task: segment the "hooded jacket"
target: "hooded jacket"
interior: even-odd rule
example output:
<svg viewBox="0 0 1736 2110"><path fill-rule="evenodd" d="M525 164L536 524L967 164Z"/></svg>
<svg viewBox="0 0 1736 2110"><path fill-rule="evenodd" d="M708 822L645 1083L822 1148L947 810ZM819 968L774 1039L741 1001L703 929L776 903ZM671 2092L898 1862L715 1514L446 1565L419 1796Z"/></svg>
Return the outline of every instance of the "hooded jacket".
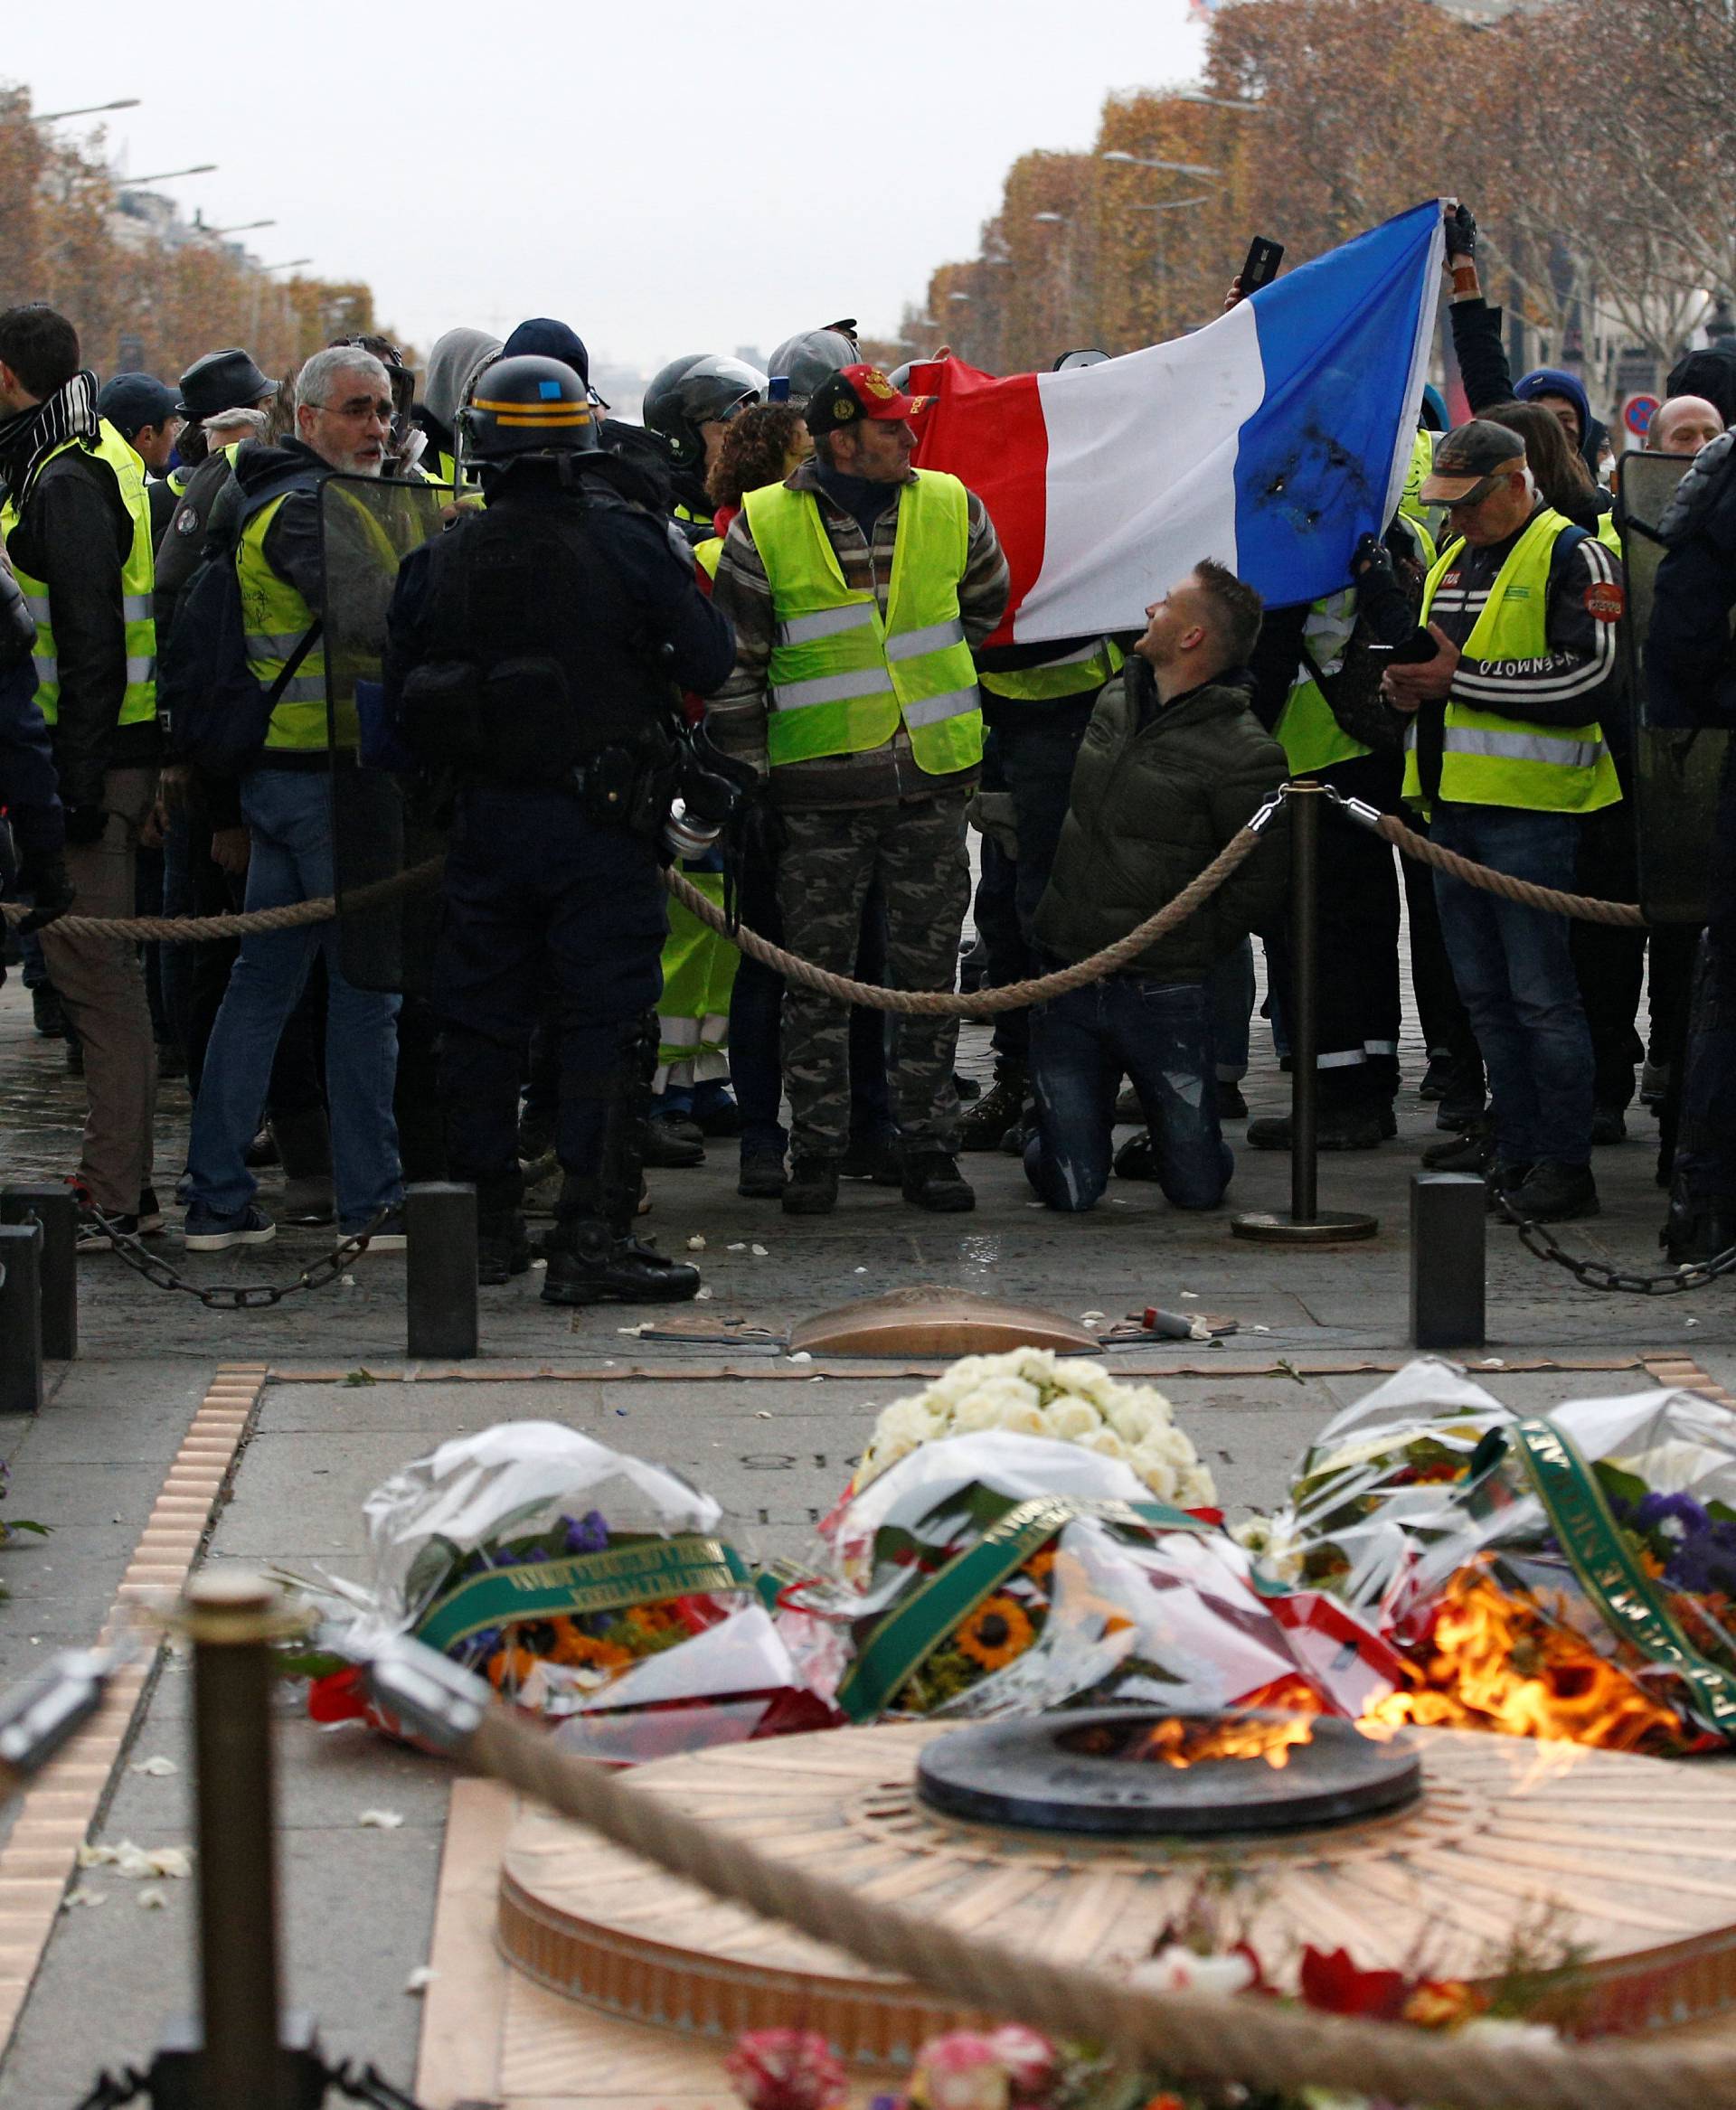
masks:
<svg viewBox="0 0 1736 2110"><path fill-rule="evenodd" d="M502 353L502 342L488 332L461 326L446 332L433 345L423 378L419 422L437 447L452 452L457 413L468 395L478 373Z"/></svg>
<svg viewBox="0 0 1736 2110"><path fill-rule="evenodd" d="M1103 692L1086 731L1072 777L1070 804L1049 884L1037 910L1033 932L1043 951L1067 962L1083 959L1121 937L1179 893L1215 858L1288 773L1283 748L1256 721L1246 689L1222 677L1160 705L1151 668L1136 655ZM1165 984L1199 983L1246 934L1269 921L1282 900L1287 880L1285 815L1275 815L1260 845L1196 913L1136 958L1123 972Z"/></svg>
<svg viewBox="0 0 1736 2110"><path fill-rule="evenodd" d="M1582 438L1580 451L1596 477L1601 453L1608 439L1607 428L1593 416L1583 384L1566 370L1541 368L1529 372L1514 384L1503 338L1504 311L1479 298L1451 302L1448 310L1456 355L1472 416L1484 416L1492 406L1511 400L1530 400L1542 394L1558 394L1574 402L1580 412Z"/></svg>

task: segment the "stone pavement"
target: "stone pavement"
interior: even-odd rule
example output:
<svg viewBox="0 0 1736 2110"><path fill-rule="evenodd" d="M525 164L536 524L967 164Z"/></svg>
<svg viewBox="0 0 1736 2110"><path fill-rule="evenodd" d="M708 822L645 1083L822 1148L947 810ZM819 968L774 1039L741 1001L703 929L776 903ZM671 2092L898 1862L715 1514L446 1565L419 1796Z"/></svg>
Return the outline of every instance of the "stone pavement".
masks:
<svg viewBox="0 0 1736 2110"><path fill-rule="evenodd" d="M80 1361L53 1372L52 1399L37 1421L0 1427L13 1476L8 1510L53 1524L54 1535L0 1548L0 1685L24 1674L50 1647L92 1638L204 1386L219 1362L267 1362L273 1373L211 1546L212 1558L360 1574L362 1500L392 1469L441 1438L513 1417L552 1418L679 1468L719 1495L742 1535L768 1552L797 1552L839 1488L877 1407L911 1387L917 1365L791 1364L779 1347L792 1321L853 1298L929 1281L1116 1321L1150 1303L1235 1318L1241 1330L1225 1345L1113 1348L1110 1363L1159 1371L1233 1510L1273 1502L1303 1441L1405 1352L1407 1181L1433 1119L1410 1091L1401 1101L1401 1138L1374 1154L1322 1159L1321 1202L1376 1211L1382 1231L1368 1245L1319 1250L1261 1248L1231 1239L1226 1216L1177 1217L1151 1187L1120 1184L1092 1217L1066 1220L1033 1207L1017 1164L995 1155L967 1161L981 1199L972 1217L926 1219L885 1190L849 1185L835 1218L800 1224L734 1195L731 1146L698 1172L656 1176L650 1229L671 1251L699 1235L710 1298L637 1333L637 1311L556 1312L539 1304L536 1275L482 1295L483 1361L450 1374L405 1364L401 1257L363 1257L345 1283L265 1312L220 1313L147 1286L108 1257L82 1264ZM319 2017L328 2049L411 2078L419 2011L405 1980L425 1958L449 1777L442 1766L354 1730L316 1732L285 1692L280 1747L288 1991ZM169 1882L161 1911L140 1910L137 1886L98 1868L80 1879L104 1905L65 1912L0 2073L0 2110L73 2103L101 2067L147 2057L161 2021L190 2002L193 1886ZM1662 1302L1598 1296L1490 1231L1488 1383L1517 1407L1649 1385L1638 1351L1693 1355L1718 1382L1736 1382L1736 1312L1723 1286ZM82 1097L12 982L0 994L0 1178L57 1178L73 1163ZM166 1755L184 1769L165 1778L124 1769L96 1836L150 1846L187 1842L186 1670L168 1659L127 1757ZM1655 1126L1637 1112L1630 1141L1597 1157L1606 1215L1567 1234L1573 1249L1652 1266L1663 1201L1652 1180ZM158 1248L199 1281L284 1281L324 1248L318 1236L297 1233L255 1255L184 1260L173 1238ZM1241 1152L1231 1205L1282 1207L1288 1160ZM165 1089L159 1192L171 1192L184 1130L184 1093ZM1254 1110L1280 1110L1288 1092L1257 1021ZM986 1031L966 1028L964 1067L986 1070ZM404 1816L397 1830L360 1828L360 1812L382 1806ZM1510 1367L1573 1360L1605 1364L1605 1372Z"/></svg>

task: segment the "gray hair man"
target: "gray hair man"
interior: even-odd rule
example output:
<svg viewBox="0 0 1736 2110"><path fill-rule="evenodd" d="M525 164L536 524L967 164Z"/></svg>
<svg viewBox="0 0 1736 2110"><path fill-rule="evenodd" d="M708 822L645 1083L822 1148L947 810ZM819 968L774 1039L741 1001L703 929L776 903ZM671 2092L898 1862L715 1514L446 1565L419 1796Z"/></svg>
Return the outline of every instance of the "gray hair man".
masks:
<svg viewBox="0 0 1736 2110"><path fill-rule="evenodd" d="M296 437L277 447L250 446L236 457L234 556L250 674L274 702L259 756L241 776L241 808L250 836L247 908L278 907L333 893L335 876L328 783L331 739L354 740L339 713L329 714L319 631L330 552L322 550L322 485L335 474L377 478L384 457L393 409L387 370L364 350L335 346L309 357L297 380ZM297 1001L316 950L324 952L327 976L326 1077L336 1213L341 1231L349 1236L399 1206L401 1188L393 1106L398 999L354 986L344 974L335 923L245 939L209 1042L188 1152L191 1197L184 1231L189 1250L212 1251L269 1241L276 1227L253 1201L256 1184L245 1163L282 1027ZM401 1220L391 1213L380 1244L402 1244Z"/></svg>

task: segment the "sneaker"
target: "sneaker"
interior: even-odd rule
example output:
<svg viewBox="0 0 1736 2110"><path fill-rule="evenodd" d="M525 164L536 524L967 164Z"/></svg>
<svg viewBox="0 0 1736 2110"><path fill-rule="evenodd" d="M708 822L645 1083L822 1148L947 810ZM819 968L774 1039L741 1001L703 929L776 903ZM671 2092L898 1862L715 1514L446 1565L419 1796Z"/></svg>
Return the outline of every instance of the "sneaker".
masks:
<svg viewBox="0 0 1736 2110"><path fill-rule="evenodd" d="M643 1163L651 1169L691 1169L704 1163L705 1153L703 1134L693 1123L680 1115L652 1116L646 1124Z"/></svg>
<svg viewBox="0 0 1736 2110"><path fill-rule="evenodd" d="M788 1182L784 1150L780 1147L766 1144L744 1145L741 1153L737 1192L745 1199L778 1199L783 1196Z"/></svg>
<svg viewBox="0 0 1736 2110"><path fill-rule="evenodd" d="M931 1146L906 1152L902 1169L901 1188L905 1201L911 1205L933 1212L949 1213L974 1210L976 1201L974 1191L959 1172L954 1156L940 1148Z"/></svg>
<svg viewBox="0 0 1736 2110"><path fill-rule="evenodd" d="M75 1236L75 1252L79 1254L103 1252L113 1249L116 1234L135 1238L139 1235L139 1220L137 1214L127 1213L117 1216L99 1215L93 1207L80 1209Z"/></svg>
<svg viewBox="0 0 1736 2110"><path fill-rule="evenodd" d="M1250 1109L1239 1082L1221 1079L1217 1082L1216 1101L1220 1121L1244 1121L1249 1118Z"/></svg>
<svg viewBox="0 0 1736 2110"><path fill-rule="evenodd" d="M1580 1220L1599 1214L1600 1204L1594 1179L1589 1165L1569 1165L1543 1160L1533 1167L1525 1180L1516 1188L1508 1192L1506 1198L1512 1208L1525 1221L1546 1223Z"/></svg>
<svg viewBox="0 0 1736 2110"><path fill-rule="evenodd" d="M1594 1107L1590 1139L1594 1146L1605 1146L1618 1144L1626 1139L1625 1108L1608 1106Z"/></svg>
<svg viewBox="0 0 1736 2110"><path fill-rule="evenodd" d="M794 1215L816 1215L833 1212L836 1206L840 1172L838 1161L827 1158L797 1157L782 1192L783 1212Z"/></svg>
<svg viewBox="0 0 1736 2110"><path fill-rule="evenodd" d="M67 1022L65 1013L58 993L51 984L42 984L31 990L33 1030L38 1036L52 1039L64 1039Z"/></svg>
<svg viewBox="0 0 1736 2110"><path fill-rule="evenodd" d="M276 1239L276 1224L256 1203L233 1215L221 1215L195 1201L189 1205L184 1226L184 1239L188 1251L208 1252L222 1251L238 1246L261 1245Z"/></svg>
<svg viewBox="0 0 1736 2110"><path fill-rule="evenodd" d="M403 1209L400 1205L389 1210L378 1230L368 1235L363 1249L375 1252L405 1250L408 1244ZM366 1229L365 1224L340 1230L340 1239L345 1240L361 1236Z"/></svg>

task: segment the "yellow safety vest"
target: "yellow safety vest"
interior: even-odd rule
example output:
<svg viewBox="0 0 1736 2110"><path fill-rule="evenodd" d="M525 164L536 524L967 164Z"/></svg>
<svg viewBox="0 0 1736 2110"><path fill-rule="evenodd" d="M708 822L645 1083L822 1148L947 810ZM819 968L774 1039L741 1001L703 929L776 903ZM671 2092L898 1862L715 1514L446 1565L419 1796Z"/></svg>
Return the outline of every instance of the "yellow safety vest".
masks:
<svg viewBox="0 0 1736 2110"><path fill-rule="evenodd" d="M245 525L236 554L249 669L268 691L276 683L304 635L316 618L298 590L270 566L263 547L270 524L291 492L285 492L260 508ZM316 640L273 708L264 744L265 750L317 752L328 748L326 664L322 641ZM355 745L356 732L352 725L347 744Z"/></svg>
<svg viewBox="0 0 1736 2110"><path fill-rule="evenodd" d="M16 500L9 495L0 512L0 539L9 543L24 507L47 464L77 447L107 464L116 476L132 528L131 541L122 568L122 610L125 628L126 684L117 725L148 723L156 717L154 603L155 569L149 504L141 459L108 422L102 420L96 442L70 438L48 455ZM14 560L13 568L38 630L33 659L37 680L35 700L48 725L57 723L60 682L49 587Z"/></svg>
<svg viewBox="0 0 1736 2110"><path fill-rule="evenodd" d="M982 689L1000 699L1033 702L1051 702L1089 693L1102 687L1125 664L1125 655L1111 640L1102 638L1058 659L1023 669L993 673L979 671L977 677Z"/></svg>
<svg viewBox="0 0 1736 2110"><path fill-rule="evenodd" d="M1597 539L1620 559L1624 558L1622 538L1616 525L1614 512L1610 511L1601 515L1595 532Z"/></svg>
<svg viewBox="0 0 1736 2110"><path fill-rule="evenodd" d="M693 551L694 557L709 577L714 580L723 546L723 538L714 536L696 545Z"/></svg>
<svg viewBox="0 0 1736 2110"><path fill-rule="evenodd" d="M1543 726L1472 709L1449 697L1445 715L1439 797L1455 803L1584 814L1619 802L1621 792L1612 758L1597 721L1573 727ZM1510 553L1464 646L1465 656L1485 663L1544 659L1548 655L1547 601L1552 555L1558 539L1572 523L1547 507L1537 514ZM1427 626L1438 589L1466 548L1462 538L1448 546L1430 572L1425 589L1422 621ZM1415 723L1407 733L1403 797L1421 798Z"/></svg>
<svg viewBox="0 0 1736 2110"><path fill-rule="evenodd" d="M1373 750L1343 730L1319 683L1305 668L1291 690L1273 731L1285 750L1292 777L1313 776L1338 762L1369 754ZM1334 671L1332 662L1342 662L1357 619L1354 587L1314 603L1305 628L1305 640L1323 674ZM1401 507L1401 523L1416 539L1418 558L1425 566L1433 567L1437 554L1434 542L1422 521L1405 514Z"/></svg>
<svg viewBox="0 0 1736 2110"><path fill-rule="evenodd" d="M942 472L920 471L899 490L895 549L886 615L882 620L874 593L849 589L813 494L776 484L745 495L743 507L770 587L777 629L769 668L769 758L772 766L872 749L890 740L903 723L919 768L942 776L975 766L983 757L984 729L972 655L965 640L958 595L968 552L968 495L960 481Z"/></svg>

